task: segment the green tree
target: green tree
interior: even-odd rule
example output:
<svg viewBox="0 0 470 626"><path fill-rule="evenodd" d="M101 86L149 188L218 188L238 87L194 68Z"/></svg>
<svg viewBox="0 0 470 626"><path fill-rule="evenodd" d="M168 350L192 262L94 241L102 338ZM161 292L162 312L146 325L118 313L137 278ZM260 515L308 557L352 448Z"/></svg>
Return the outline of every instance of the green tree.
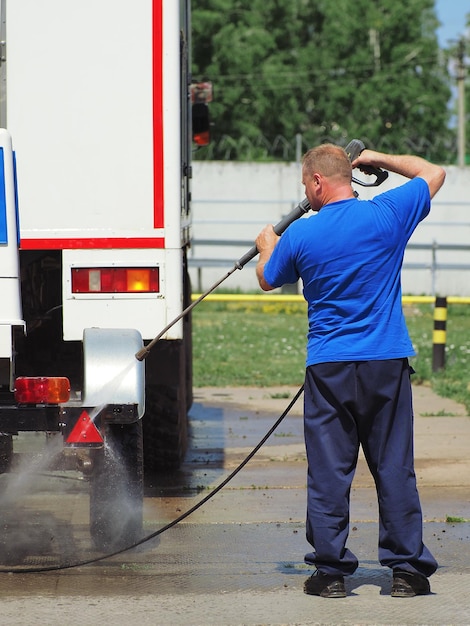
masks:
<svg viewBox="0 0 470 626"><path fill-rule="evenodd" d="M308 64L297 60L302 53L302 29L298 26L303 18L307 19L311 10L302 9L305 2L282 0L196 0L193 9L193 45L194 75L200 78L207 77L213 81L215 97L211 109L212 117L215 121L214 138L220 141L224 136L234 139L233 149L238 156L242 156L239 146L259 145L258 155L262 156L267 151L263 146L263 136L271 141L278 135L292 137L309 120L303 108L306 100L304 85L308 79ZM231 144L227 139L226 148L230 150Z"/></svg>
<svg viewBox="0 0 470 626"><path fill-rule="evenodd" d="M344 144L353 137L361 137L369 147L394 151L411 151L445 162L452 145L452 134L448 127L449 76L436 37L437 22L433 0L377 0L373 3L365 0L193 0L193 75L199 79L208 78L214 83L214 101L211 106L213 144L206 154L213 158L249 159L274 157L292 159L294 154L286 149L286 140L293 147L296 134L302 135L303 149L318 142L329 140Z"/></svg>
<svg viewBox="0 0 470 626"><path fill-rule="evenodd" d="M322 122L333 137L352 135L363 137L369 145L394 151L410 150L425 153L436 161L447 158L449 140L447 103L450 97L449 80L443 57L440 53L435 32L438 25L432 0L421 0L394 2L357 0L353 3L341 0L325 4L323 36L326 40L324 66L330 64L340 70L339 84L327 87L318 112L324 119L313 117L313 121ZM352 36L341 38L344 21L341 16L349 11L347 27Z"/></svg>

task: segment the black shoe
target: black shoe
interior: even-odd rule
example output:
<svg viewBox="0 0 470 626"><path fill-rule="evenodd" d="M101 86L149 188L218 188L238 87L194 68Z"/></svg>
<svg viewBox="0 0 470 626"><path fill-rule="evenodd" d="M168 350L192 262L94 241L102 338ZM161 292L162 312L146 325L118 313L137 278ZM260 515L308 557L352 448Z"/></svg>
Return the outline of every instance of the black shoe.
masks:
<svg viewBox="0 0 470 626"><path fill-rule="evenodd" d="M346 593L344 583L344 577L340 575L331 575L323 573L318 570L304 582L304 592L309 595L314 595L326 598L341 598L346 597Z"/></svg>
<svg viewBox="0 0 470 626"><path fill-rule="evenodd" d="M423 575L395 569L393 572L393 580L391 594L392 597L413 597L417 595L426 595L431 593L430 586L428 579Z"/></svg>

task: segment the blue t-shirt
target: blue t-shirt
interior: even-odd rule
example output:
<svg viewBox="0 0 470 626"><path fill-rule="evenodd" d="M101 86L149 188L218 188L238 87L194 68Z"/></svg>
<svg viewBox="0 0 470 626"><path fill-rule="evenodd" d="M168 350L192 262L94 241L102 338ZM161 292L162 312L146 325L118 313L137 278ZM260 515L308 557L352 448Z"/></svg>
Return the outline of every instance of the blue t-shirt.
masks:
<svg viewBox="0 0 470 626"><path fill-rule="evenodd" d="M273 288L302 279L304 296L308 304L309 325L306 366L326 362L393 359L415 355L407 329L402 309L400 273L406 244L419 222L430 212L430 197L428 185L422 178L415 178L401 186L383 193L370 200L348 199L326 205L317 214L298 220L290 225L281 237L264 269L264 278Z"/></svg>

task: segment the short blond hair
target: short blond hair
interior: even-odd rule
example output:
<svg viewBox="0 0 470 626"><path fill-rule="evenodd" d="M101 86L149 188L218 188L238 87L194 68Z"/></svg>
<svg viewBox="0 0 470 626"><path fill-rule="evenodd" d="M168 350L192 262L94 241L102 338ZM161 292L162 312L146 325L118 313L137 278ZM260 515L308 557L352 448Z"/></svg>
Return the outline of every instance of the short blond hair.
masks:
<svg viewBox="0 0 470 626"><path fill-rule="evenodd" d="M305 175L311 178L316 172L326 177L338 176L350 182L352 178L352 170L351 163L344 149L339 146L330 143L326 143L310 149L306 152L302 159L302 164Z"/></svg>

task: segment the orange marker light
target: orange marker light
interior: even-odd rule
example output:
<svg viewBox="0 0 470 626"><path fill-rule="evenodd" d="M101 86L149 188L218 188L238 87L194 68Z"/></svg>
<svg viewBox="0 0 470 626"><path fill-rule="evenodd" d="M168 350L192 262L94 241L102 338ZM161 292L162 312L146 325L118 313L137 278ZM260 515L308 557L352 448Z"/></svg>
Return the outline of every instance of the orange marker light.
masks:
<svg viewBox="0 0 470 626"><path fill-rule="evenodd" d="M70 383L67 377L18 377L15 382L15 400L20 404L59 404L67 402L70 397Z"/></svg>

